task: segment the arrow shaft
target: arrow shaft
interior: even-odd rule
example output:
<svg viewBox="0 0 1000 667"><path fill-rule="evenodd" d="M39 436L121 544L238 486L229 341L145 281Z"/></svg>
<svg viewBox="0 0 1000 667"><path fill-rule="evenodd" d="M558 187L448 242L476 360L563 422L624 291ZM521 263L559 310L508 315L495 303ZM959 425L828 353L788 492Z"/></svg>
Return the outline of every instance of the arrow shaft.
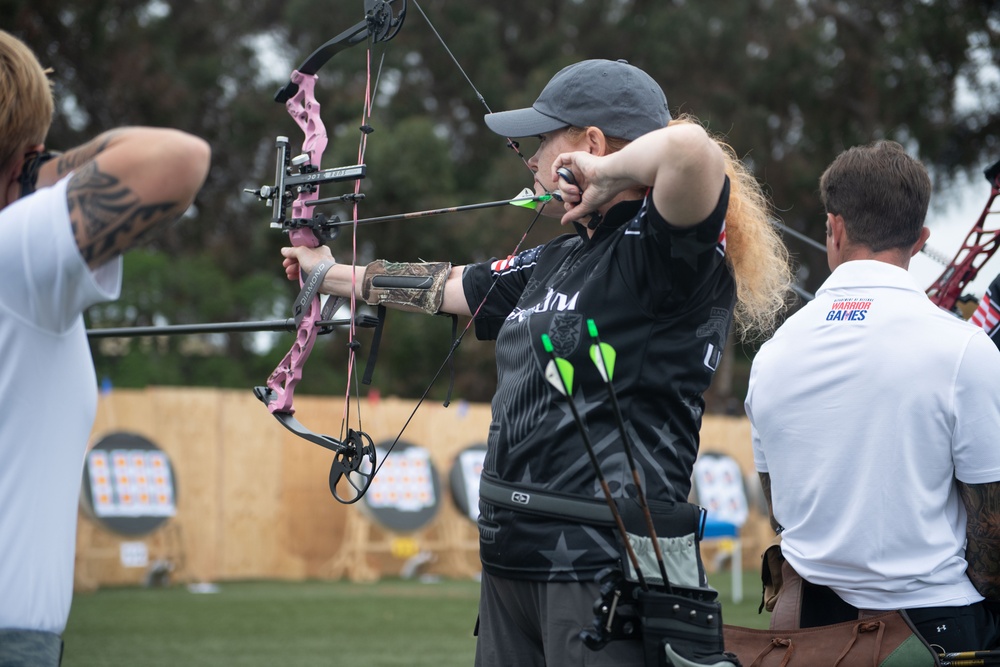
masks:
<svg viewBox="0 0 1000 667"><path fill-rule="evenodd" d="M441 208L361 219L356 221L342 221L325 223L325 227L334 227L349 226L391 221L412 219L450 213L483 209L530 202L548 202L548 197L526 197ZM312 206L339 201L340 197L335 198L321 199L306 204Z"/></svg>
<svg viewBox="0 0 1000 667"><path fill-rule="evenodd" d="M587 428L575 404L572 393L572 387L566 385L565 379L561 373L556 373L565 390L564 394L566 398L576 425L584 443L587 454L593 468L622 539L627 554L635 570L637 579L642 589L648 591L649 587L642 572L638 558L629 540L627 531L618 508L615 502L589 436ZM547 335L543 334L543 343L554 365L558 366L558 358L553 349Z"/></svg>
<svg viewBox="0 0 1000 667"><path fill-rule="evenodd" d="M642 484L635 461L633 452L616 393L610 376L600 373L604 380L626 457L636 489L636 497L643 512L664 586L672 592L670 581L666 569L665 562ZM602 365L606 367L602 344L596 333L596 325L594 325L592 338Z"/></svg>

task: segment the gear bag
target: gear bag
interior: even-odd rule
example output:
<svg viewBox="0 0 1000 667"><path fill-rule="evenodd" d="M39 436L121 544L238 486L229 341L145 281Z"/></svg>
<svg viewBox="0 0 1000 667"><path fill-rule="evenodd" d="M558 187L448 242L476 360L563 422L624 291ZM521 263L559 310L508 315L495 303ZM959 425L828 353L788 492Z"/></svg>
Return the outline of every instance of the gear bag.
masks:
<svg viewBox="0 0 1000 667"><path fill-rule="evenodd" d="M717 592L708 586L699 550L704 511L694 504L649 501L650 514L669 582L664 582L644 514L640 505L633 498L618 498L617 503L627 535L649 590L644 590L623 545L619 545L627 572L605 570L598 579L602 584L602 596L595 604L594 629L580 634L586 645L596 651L613 639L642 639L644 650L644 661L647 667L730 667L741 664L724 650L722 611Z"/></svg>

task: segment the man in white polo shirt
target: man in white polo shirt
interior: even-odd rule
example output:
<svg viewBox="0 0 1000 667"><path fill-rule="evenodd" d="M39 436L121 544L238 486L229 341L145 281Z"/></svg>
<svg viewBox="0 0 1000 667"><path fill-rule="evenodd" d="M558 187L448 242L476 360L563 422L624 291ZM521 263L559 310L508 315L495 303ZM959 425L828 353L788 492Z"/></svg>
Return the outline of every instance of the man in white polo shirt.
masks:
<svg viewBox="0 0 1000 667"><path fill-rule="evenodd" d="M909 260L926 242L930 230L923 226L932 185L923 166L892 141L845 150L828 168L820 180L821 197L827 212L827 252L832 273L809 304L792 316L760 350L753 363L746 406L752 425L754 457L781 539L781 554L803 579L800 624L808 627L858 618L858 610L906 609L921 635L948 651L991 648L998 643L998 618L990 603L1000 601L1000 352L982 330L934 306L907 271Z"/></svg>
<svg viewBox="0 0 1000 667"><path fill-rule="evenodd" d="M110 130L57 156L44 152L55 103L46 71L26 43L0 29L0 349L5 354L0 369L0 400L5 408L0 424L0 667L52 667L61 663L63 633L71 607L77 515L85 452L97 407L97 383L82 313L92 305L119 297L123 253L186 212L207 176L211 152L208 143L189 134L164 128L132 127Z"/></svg>

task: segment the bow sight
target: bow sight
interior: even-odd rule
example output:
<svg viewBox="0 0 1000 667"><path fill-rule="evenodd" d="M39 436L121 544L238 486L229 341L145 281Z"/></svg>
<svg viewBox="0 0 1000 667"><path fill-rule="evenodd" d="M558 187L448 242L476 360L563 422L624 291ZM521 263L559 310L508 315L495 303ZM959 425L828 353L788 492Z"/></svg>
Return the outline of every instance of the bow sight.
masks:
<svg viewBox="0 0 1000 667"><path fill-rule="evenodd" d="M255 195L272 207L271 227L287 232L304 228L311 230L320 243L326 243L336 237L340 219L336 216L329 218L320 212L306 217L294 215L290 220L287 216L287 210L298 197L318 195L318 186L325 183L360 180L366 176L366 168L364 164L324 169L320 169L313 164L309 154L304 153L290 159L288 136L277 136L276 141L277 155L276 159L275 182L273 186L264 185L255 190L249 188L244 191ZM348 193L338 198L344 201L358 201L364 198L363 194ZM303 201L304 206L310 205Z"/></svg>

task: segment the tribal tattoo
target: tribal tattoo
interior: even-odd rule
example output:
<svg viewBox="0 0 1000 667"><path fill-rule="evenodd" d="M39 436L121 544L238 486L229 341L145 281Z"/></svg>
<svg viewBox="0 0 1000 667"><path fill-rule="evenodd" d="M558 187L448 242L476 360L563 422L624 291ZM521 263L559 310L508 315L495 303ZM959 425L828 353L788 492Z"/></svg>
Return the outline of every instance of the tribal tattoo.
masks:
<svg viewBox="0 0 1000 667"><path fill-rule="evenodd" d="M83 166L72 178L67 189L67 197L72 230L81 254L89 266L97 267L132 247L160 222L180 216L186 208L180 202L167 202L145 203L128 186L124 185L115 177L99 170L96 162L92 161Z"/></svg>
<svg viewBox="0 0 1000 667"><path fill-rule="evenodd" d="M114 133L110 132L74 150L68 152L62 155L57 159L56 166L58 177L61 178L82 165L90 161L105 150L111 141Z"/></svg>

